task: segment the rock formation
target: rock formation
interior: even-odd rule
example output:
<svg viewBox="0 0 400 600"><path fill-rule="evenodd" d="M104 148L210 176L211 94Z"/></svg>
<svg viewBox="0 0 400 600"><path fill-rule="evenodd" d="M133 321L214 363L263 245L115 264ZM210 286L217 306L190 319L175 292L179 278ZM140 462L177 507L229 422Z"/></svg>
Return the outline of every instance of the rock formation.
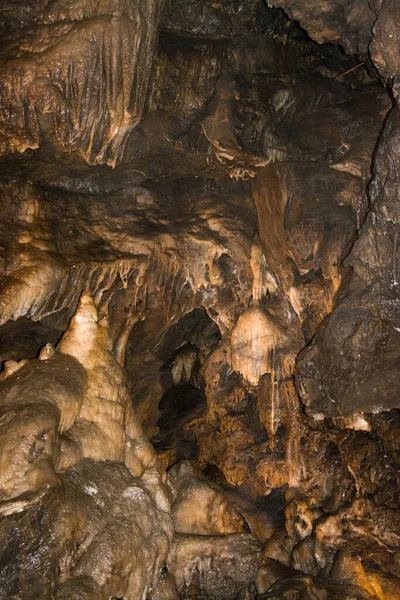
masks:
<svg viewBox="0 0 400 600"><path fill-rule="evenodd" d="M396 0L246 0L169 0L1 1L0 10L0 600L177 600L181 599L232 600L398 600L400 596L400 297L400 144L400 10Z"/></svg>

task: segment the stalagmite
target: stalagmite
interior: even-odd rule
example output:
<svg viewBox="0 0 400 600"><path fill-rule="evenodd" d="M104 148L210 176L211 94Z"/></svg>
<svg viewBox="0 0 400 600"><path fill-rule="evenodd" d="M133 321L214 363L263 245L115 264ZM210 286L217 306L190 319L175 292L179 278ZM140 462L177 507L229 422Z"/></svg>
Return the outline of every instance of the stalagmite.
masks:
<svg viewBox="0 0 400 600"><path fill-rule="evenodd" d="M398 600L400 596L400 404L399 224L400 144L400 9L396 0L267 0L169 0L2 0L0 10L0 600Z"/></svg>

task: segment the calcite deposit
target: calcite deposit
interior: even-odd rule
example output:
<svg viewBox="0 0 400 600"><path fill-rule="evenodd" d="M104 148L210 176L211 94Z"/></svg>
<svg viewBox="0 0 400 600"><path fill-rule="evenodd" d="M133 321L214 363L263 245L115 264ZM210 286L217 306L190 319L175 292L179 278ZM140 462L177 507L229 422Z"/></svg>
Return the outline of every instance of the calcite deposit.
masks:
<svg viewBox="0 0 400 600"><path fill-rule="evenodd" d="M82 0L0 1L0 600L398 600L400 596L400 240L400 51L400 12L397 0L222 0Z"/></svg>

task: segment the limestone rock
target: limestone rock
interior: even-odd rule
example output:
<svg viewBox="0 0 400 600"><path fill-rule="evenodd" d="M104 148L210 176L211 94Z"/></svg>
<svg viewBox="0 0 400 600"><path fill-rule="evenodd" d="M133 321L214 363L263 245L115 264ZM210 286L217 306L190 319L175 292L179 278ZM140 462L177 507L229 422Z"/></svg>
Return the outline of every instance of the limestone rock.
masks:
<svg viewBox="0 0 400 600"><path fill-rule="evenodd" d="M210 481L193 465L188 461L184 461L172 467L168 472L168 484L172 497L172 513L176 532L183 534L214 535L241 533L245 531L243 518L229 502L221 489Z"/></svg>
<svg viewBox="0 0 400 600"><path fill-rule="evenodd" d="M260 562L259 547L252 535L246 534L234 534L222 537L185 535L178 534L174 539L167 563L167 568L174 576L179 593L187 593L192 587L200 593L204 590L210 598L218 598L227 599L236 597L240 591L244 592L247 587L254 581Z"/></svg>

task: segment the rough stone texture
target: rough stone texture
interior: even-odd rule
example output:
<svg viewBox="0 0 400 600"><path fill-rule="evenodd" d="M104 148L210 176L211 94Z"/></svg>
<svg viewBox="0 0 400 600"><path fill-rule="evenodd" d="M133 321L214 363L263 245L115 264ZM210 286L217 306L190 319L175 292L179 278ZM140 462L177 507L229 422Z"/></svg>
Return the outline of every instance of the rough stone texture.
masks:
<svg viewBox="0 0 400 600"><path fill-rule="evenodd" d="M181 593L190 594L193 587L195 594L207 593L207 597L226 599L238 597L240 593L244 596L247 588L254 579L260 564L260 548L253 536L246 534L233 534L222 537L207 536L179 535L175 536L170 552L167 564L168 569L174 576L177 587Z"/></svg>
<svg viewBox="0 0 400 600"><path fill-rule="evenodd" d="M396 106L391 112L385 124L375 156L374 173L370 189L373 206L345 263L351 269L337 296L333 313L321 327L311 345L300 354L297 379L302 399L311 414L321 413L327 416L351 416L357 413L378 411L399 407L400 319L398 290L399 284L399 201L397 189L399 181L399 157L398 153L399 113Z"/></svg>
<svg viewBox="0 0 400 600"><path fill-rule="evenodd" d="M397 26L400 21L400 10L398 4L395 0L387 0L381 4L383 5L373 29L373 38L370 47L371 55L375 65L383 78L389 81L393 78L397 79L399 75L400 56L397 41ZM394 81L394 90L397 88L396 81Z"/></svg>
<svg viewBox="0 0 400 600"><path fill-rule="evenodd" d="M16 503L15 510L3 513L0 532L2 542L0 594L3 598L16 599L22 597L28 599L38 598L107 598L111 596L144 597L152 584L156 582L160 569L166 558L172 533L172 525L166 496L161 496L161 484L158 476L150 471L140 479L134 478L120 463L100 462L86 459L61 474L60 486L42 497L41 501L27 508ZM132 537L137 542L132 545Z"/></svg>
<svg viewBox="0 0 400 600"><path fill-rule="evenodd" d="M11 31L9 37L4 36L2 43L2 81L0 96L2 134L0 141L0 154L40 147L41 138L46 137L68 149L77 149L89 164L104 163L115 164L128 134L142 116L155 49L160 4L156 1L140 3L106 1L98 3L56 2L46 6L32 25L26 24L18 33Z"/></svg>
<svg viewBox="0 0 400 600"><path fill-rule="evenodd" d="M255 598L397 600L399 596L399 352L398 247L399 211L398 4L392 0L305 2L301 0L266 2L175 0L168 2L3 0L0 4L0 359L4 362L0 377L0 596L12 600L29 598L154 600Z"/></svg>
<svg viewBox="0 0 400 600"><path fill-rule="evenodd" d="M168 486L171 492L172 512L176 532L188 534L213 535L239 533L244 532L244 522L241 516L229 502L221 489L206 478L201 471L188 461L184 461L173 466L168 473Z"/></svg>
<svg viewBox="0 0 400 600"><path fill-rule="evenodd" d="M381 2L370 2L366 0L325 0L321 2L307 2L307 0L269 0L268 5L283 8L290 18L297 20L303 28L307 30L310 36L319 43L330 42L341 44L348 53L353 54L358 53L362 54L366 53L371 37L371 30L375 22L377 6Z"/></svg>

